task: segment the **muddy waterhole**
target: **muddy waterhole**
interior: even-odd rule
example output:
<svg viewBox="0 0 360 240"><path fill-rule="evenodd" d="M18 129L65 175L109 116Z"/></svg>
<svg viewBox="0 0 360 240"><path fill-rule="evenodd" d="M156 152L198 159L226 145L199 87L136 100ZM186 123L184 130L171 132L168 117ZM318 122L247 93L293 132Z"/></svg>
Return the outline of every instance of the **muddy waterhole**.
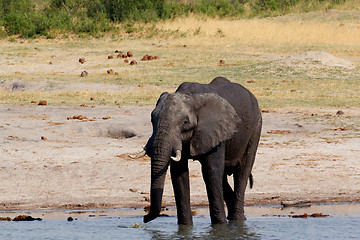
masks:
<svg viewBox="0 0 360 240"><path fill-rule="evenodd" d="M21 222L0 222L0 239L122 239L356 239L360 237L360 204L351 203L333 205L329 204L313 205L300 208L282 208L278 206L264 206L246 207L247 219L245 223L232 222L225 225L211 225L207 208L194 208L194 226L177 226L176 209L165 211L166 216L161 217L148 224L142 224L143 210L125 209L103 210L69 211L52 211L0 212L1 216L12 216L24 214L30 214L36 218L40 217L43 221Z"/></svg>

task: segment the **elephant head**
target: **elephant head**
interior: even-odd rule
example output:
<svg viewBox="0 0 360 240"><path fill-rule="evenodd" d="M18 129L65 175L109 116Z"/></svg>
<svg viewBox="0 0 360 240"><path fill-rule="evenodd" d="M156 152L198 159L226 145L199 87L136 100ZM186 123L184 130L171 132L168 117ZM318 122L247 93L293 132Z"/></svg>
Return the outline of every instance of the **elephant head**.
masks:
<svg viewBox="0 0 360 240"><path fill-rule="evenodd" d="M241 120L230 103L216 94L210 93L192 94L190 95L178 93L163 93L160 97L155 108L152 112L151 116L153 127L153 133L145 147L145 151L151 158L151 182L150 197L151 201L150 212L144 218L144 222L148 222L156 218L160 212L165 178L168 167L172 161L178 161L184 158L191 158L208 153L222 142L231 138L237 130Z"/></svg>

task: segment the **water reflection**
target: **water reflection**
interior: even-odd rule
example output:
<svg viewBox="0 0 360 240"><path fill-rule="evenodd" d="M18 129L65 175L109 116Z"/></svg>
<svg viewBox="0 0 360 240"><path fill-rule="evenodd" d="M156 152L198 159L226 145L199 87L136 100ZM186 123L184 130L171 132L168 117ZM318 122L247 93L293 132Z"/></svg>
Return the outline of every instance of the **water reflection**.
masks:
<svg viewBox="0 0 360 240"><path fill-rule="evenodd" d="M227 224L219 225L201 224L197 223L192 226L179 225L175 228L172 229L171 225L166 226L162 225L162 227L158 226L149 226L145 227L145 231L151 236L151 239L207 239L211 240L234 239L251 239L256 240L261 239L261 235L257 234L243 222L231 222Z"/></svg>

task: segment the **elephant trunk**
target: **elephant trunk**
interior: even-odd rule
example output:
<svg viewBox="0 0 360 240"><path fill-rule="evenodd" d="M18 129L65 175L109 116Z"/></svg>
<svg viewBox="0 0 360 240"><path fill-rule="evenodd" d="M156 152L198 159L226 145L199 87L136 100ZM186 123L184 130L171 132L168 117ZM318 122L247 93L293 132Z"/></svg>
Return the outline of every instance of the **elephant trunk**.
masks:
<svg viewBox="0 0 360 240"><path fill-rule="evenodd" d="M159 216L161 209L162 199L165 180L167 170L170 164L170 160L172 159L176 161L179 161L181 157L182 146L180 137L169 140L169 133L164 131L158 131L155 135L153 139L152 147L151 166L151 177L150 200L150 211L144 218L145 223L150 221L154 219ZM171 157L173 153L175 153L175 157Z"/></svg>
<svg viewBox="0 0 360 240"><path fill-rule="evenodd" d="M170 163L170 158L172 150L171 146L163 141L157 147L155 144L153 155L151 159L151 177L150 200L150 211L144 218L144 222L146 223L154 219L159 216L161 209L162 199L165 180L167 170Z"/></svg>

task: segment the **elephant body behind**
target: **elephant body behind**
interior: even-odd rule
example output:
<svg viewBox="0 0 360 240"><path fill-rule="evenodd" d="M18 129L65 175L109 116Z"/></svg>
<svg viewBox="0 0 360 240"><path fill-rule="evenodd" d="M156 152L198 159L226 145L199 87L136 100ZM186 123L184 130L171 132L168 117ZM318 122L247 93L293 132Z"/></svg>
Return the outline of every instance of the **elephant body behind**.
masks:
<svg viewBox="0 0 360 240"><path fill-rule="evenodd" d="M261 131L262 119L257 100L252 93L240 84L233 83L222 77L217 77L208 84L193 83L185 82L180 85L176 91L176 93L189 94L214 93L225 99L227 101L233 106L241 121L240 129L234 136L234 137L226 141L225 160L225 173L229 175L233 174L239 164L241 164L241 158L238 156L243 156L248 144L252 144L249 139L254 135L259 136L253 140L257 144L256 140L258 141L260 136ZM216 109L214 109L212 114L216 114ZM196 159L196 156L190 156L195 159Z"/></svg>

